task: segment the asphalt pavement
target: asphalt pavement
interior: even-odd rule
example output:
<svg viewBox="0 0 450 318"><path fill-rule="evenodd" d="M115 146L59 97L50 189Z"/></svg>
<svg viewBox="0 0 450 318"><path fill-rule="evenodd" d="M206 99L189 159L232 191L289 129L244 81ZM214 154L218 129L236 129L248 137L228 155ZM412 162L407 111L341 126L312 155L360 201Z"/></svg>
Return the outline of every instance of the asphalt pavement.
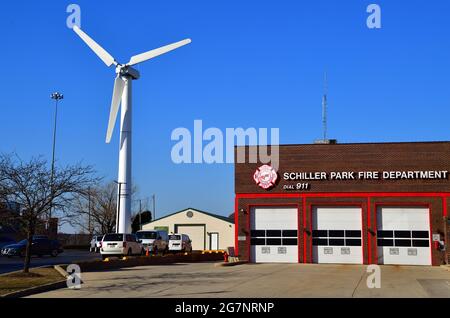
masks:
<svg viewBox="0 0 450 318"><path fill-rule="evenodd" d="M85 261L89 260L102 259L99 253L95 254L88 251L80 250L65 250L64 252L56 257L46 256L40 258L33 256L31 260L31 267L38 267L47 265L68 264L74 263L77 261ZM21 270L23 267L24 258L16 257L8 258L0 255L0 274L6 273L14 271Z"/></svg>
<svg viewBox="0 0 450 318"><path fill-rule="evenodd" d="M392 298L405 297L415 297L419 298L436 297L450 298L450 268L437 266L379 266L379 286L373 286L372 269L368 273L366 265L295 264L250 264L228 267L219 267L211 263L194 263L180 264L128 268L106 271L81 273L82 284L79 290L64 288L36 295L32 297L57 298L95 298L99 297L128 298L162 297L175 298L273 298L286 297L290 298L327 297L365 298L380 297Z"/></svg>

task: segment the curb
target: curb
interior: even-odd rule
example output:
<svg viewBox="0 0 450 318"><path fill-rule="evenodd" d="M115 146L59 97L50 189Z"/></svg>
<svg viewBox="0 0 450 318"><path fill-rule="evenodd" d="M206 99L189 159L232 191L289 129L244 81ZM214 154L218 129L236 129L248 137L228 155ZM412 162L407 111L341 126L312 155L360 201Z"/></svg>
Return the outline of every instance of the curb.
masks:
<svg viewBox="0 0 450 318"><path fill-rule="evenodd" d="M35 294L51 291L57 289L63 288L67 286L67 278L66 280L67 272L64 276L60 271L61 269L61 271L65 272L59 265L55 265L54 267L57 272L61 274L61 275L65 278L60 281L43 285L37 286L22 290L14 292L0 296L0 298L19 298L29 296ZM45 267L50 268L49 266L44 266L40 268L43 268ZM59 271L56 267L59 267Z"/></svg>
<svg viewBox="0 0 450 318"><path fill-rule="evenodd" d="M177 255L155 256L145 257L146 256L136 257L131 257L124 259L126 260L113 258L108 261L102 261L100 260L75 263L80 266L82 272L92 272L125 268L141 266L153 266L170 265L178 263L216 262L223 261L223 255L219 253L210 253L204 254L197 253L185 255L181 254Z"/></svg>
<svg viewBox="0 0 450 318"><path fill-rule="evenodd" d="M215 267L226 267L242 265L247 264L249 263L246 261L239 261L237 262L231 262L227 263L221 262L223 263L217 263L216 262Z"/></svg>

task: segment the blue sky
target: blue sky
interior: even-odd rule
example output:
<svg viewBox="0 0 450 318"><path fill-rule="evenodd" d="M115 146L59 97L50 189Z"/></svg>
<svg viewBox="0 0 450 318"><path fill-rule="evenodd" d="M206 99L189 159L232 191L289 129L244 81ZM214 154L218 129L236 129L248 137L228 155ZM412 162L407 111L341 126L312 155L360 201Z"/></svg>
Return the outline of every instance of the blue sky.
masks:
<svg viewBox="0 0 450 318"><path fill-rule="evenodd" d="M193 128L194 119L201 119L205 127L280 128L280 143L309 143L321 136L321 100L324 70L329 74L329 135L341 142L449 140L447 123L450 112L450 25L448 21L450 2L446 0L426 1L422 0L370 1L357 0L265 1L260 0L194 1L84 1L75 1L82 9L82 28L119 60L125 62L132 55L189 37L194 41L191 45L139 66L142 78L134 84L133 178L139 189L139 197L157 196L158 217L189 206L225 215L233 212L234 182L232 165L174 165L169 154L174 143L170 139L172 130L178 127ZM18 1L4 1L0 15L2 76L0 76L2 121L0 132L4 137L0 146L2 152L15 151L25 159L38 154L51 159L53 105L48 95L56 89L66 96L60 110L57 146L58 164L81 162L94 165L100 174L110 180L117 179L118 136L117 129L110 145L104 143L114 72L103 64L66 25L68 1ZM368 30L366 7L371 3L380 4L382 11L382 29Z"/></svg>

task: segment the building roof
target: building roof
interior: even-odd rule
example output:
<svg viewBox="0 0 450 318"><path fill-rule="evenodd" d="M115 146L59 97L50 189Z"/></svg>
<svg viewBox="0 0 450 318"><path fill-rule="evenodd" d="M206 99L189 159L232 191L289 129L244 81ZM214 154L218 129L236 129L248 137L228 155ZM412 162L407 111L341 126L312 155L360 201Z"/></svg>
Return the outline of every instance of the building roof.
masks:
<svg viewBox="0 0 450 318"><path fill-rule="evenodd" d="M164 219L183 212L190 210L205 214L212 217L225 221L229 223L234 224L234 220L229 218L229 217L219 215L208 212L193 208L188 208L181 210L167 215L162 217L143 224L142 225L150 224L157 221Z"/></svg>
<svg viewBox="0 0 450 318"><path fill-rule="evenodd" d="M397 142L393 141L389 141L383 142L384 141L374 142L351 142L347 143L343 142L338 142L334 144L325 144L309 143L289 144L280 144L279 147L293 147L304 146L325 147L323 146L333 147L347 145L368 145L391 144L450 144L450 141L440 141L401 141ZM236 145L235 148L240 148L259 147L255 145L246 145L240 146ZM267 146L270 147L270 145Z"/></svg>

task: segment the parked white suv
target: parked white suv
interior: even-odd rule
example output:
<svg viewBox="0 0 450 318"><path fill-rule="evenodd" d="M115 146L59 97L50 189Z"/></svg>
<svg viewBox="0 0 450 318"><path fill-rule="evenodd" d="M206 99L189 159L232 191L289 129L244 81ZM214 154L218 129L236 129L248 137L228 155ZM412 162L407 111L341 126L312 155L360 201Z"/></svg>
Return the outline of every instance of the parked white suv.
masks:
<svg viewBox="0 0 450 318"><path fill-rule="evenodd" d="M188 235L182 234L172 234L170 235L169 236L169 251L174 252L192 252L192 242L189 237Z"/></svg>
<svg viewBox="0 0 450 318"><path fill-rule="evenodd" d="M136 232L136 234L145 252L148 249L150 253L154 254L163 253L167 252L168 248L168 235L166 231L158 230L144 230Z"/></svg>
<svg viewBox="0 0 450 318"><path fill-rule="evenodd" d="M102 238L103 238L103 235L99 236L94 236L91 241L90 244L90 252L93 252L98 253L100 251Z"/></svg>
<svg viewBox="0 0 450 318"><path fill-rule="evenodd" d="M114 256L120 257L124 256L139 255L143 255L143 248L136 236L133 234L124 234L120 233L116 234L113 233L104 235L101 243L101 247L100 251L103 259Z"/></svg>

